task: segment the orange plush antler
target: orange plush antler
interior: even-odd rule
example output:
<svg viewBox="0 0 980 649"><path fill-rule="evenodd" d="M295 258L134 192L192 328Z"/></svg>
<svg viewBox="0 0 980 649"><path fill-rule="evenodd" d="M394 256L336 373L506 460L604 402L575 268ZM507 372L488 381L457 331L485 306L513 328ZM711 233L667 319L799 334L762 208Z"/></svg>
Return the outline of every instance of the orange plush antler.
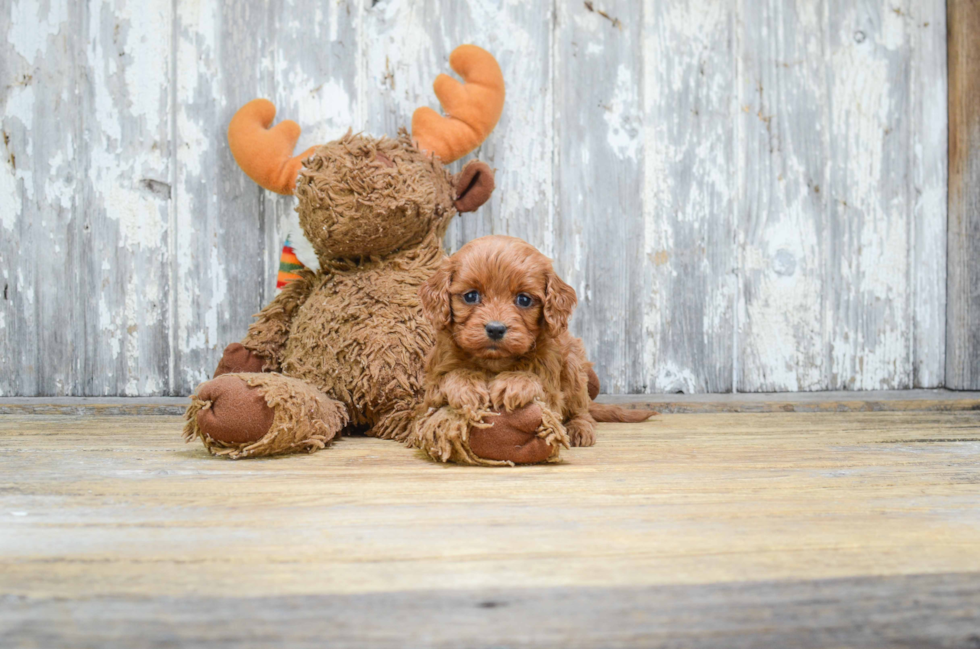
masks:
<svg viewBox="0 0 980 649"><path fill-rule="evenodd" d="M436 154L446 163L456 160L470 152L482 143L497 124L503 109L505 94L504 80L499 65L492 55L475 45L462 45L454 50L450 56L450 66L465 80L464 85L443 73L438 76L433 86L435 93L448 116L442 117L428 107L418 108L413 115L412 133L420 149Z"/></svg>
<svg viewBox="0 0 980 649"><path fill-rule="evenodd" d="M300 126L291 120L284 121L273 128L269 128L276 114L276 108L269 100L255 99L239 109L230 122L228 129L229 146L238 165L253 180L262 187L281 194L292 194L303 160L313 152L315 148L311 148L292 158L292 153L300 134Z"/></svg>

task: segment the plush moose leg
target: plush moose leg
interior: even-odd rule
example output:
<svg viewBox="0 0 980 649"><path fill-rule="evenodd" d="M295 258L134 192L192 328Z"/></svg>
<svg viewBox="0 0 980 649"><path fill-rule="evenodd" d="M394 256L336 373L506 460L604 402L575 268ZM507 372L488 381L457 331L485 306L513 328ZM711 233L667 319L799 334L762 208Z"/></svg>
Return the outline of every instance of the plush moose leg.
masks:
<svg viewBox="0 0 980 649"><path fill-rule="evenodd" d="M489 466L508 466L558 461L561 446L568 448L568 439L559 417L538 402L510 412L490 410L469 411L457 410L447 406L429 411L416 421L412 443L432 459L444 462Z"/></svg>
<svg viewBox="0 0 980 649"><path fill-rule="evenodd" d="M188 442L199 437L210 453L236 459L299 452L313 452L326 446L337 436L349 420L346 408L304 381L273 373L234 373L222 375L199 386L185 415L184 439Z"/></svg>
<svg viewBox="0 0 980 649"><path fill-rule="evenodd" d="M212 378L231 373L262 373L268 363L266 359L236 342L227 346L215 370Z"/></svg>

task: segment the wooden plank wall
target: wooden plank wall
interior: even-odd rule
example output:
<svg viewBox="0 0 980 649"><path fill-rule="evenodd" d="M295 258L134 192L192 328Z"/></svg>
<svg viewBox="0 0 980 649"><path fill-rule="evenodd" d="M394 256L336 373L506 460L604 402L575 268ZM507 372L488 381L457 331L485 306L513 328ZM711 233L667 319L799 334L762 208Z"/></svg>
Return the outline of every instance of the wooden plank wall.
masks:
<svg viewBox="0 0 980 649"><path fill-rule="evenodd" d="M946 370L946 12L942 0L603 0L562 2L461 0L105 0L9 0L0 9L0 285L0 395L185 395L211 371L225 343L241 338L254 312L273 296L273 273L291 200L259 190L238 171L226 147L225 127L236 108L255 95L274 98L281 114L303 125L302 147L333 138L350 128L393 135L419 105L437 105L429 87L455 45L480 44L498 56L508 83L508 103L498 129L474 155L497 168L498 192L480 212L458 219L447 237L451 248L491 231L526 238L550 255L581 297L573 328L584 337L608 392L633 393L912 388L943 386Z"/></svg>
<svg viewBox="0 0 980 649"><path fill-rule="evenodd" d="M949 78L949 184L948 277L946 381L948 386L955 389L975 389L980 386L980 266L976 247L980 241L980 92L980 46L977 41L980 30L980 4L963 0L948 0L949 39L948 44Z"/></svg>

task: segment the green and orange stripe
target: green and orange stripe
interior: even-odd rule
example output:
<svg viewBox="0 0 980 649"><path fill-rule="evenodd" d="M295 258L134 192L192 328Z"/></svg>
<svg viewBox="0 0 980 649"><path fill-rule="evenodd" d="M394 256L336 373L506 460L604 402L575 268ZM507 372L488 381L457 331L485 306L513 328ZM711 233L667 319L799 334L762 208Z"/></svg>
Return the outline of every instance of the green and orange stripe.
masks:
<svg viewBox="0 0 980 649"><path fill-rule="evenodd" d="M296 256L290 241L287 239L283 247L280 259L280 264L277 279L277 289L281 289L289 283L300 278L298 272L305 267Z"/></svg>

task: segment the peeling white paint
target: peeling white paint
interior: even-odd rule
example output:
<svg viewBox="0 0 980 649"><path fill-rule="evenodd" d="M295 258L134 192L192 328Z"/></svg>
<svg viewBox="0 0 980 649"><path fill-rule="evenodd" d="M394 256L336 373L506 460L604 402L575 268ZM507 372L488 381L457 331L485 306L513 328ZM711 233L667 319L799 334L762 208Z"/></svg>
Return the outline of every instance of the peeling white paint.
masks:
<svg viewBox="0 0 980 649"><path fill-rule="evenodd" d="M107 217L118 223L123 247L155 248L163 244L166 225L166 211L160 198L139 187L142 178L166 177L166 142L124 142L122 131L124 120L134 120L144 125L149 133L157 132L166 125L161 112L163 101L161 82L168 78L169 40L160 38L160 13L152 11L152 5L143 7L138 12L115 12L104 2L92 15L90 30L99 34L107 23L114 23L127 38L121 46L127 57L106 50L98 37L88 53L96 87L103 90L95 93L98 130L91 149L90 178ZM111 94L108 89L121 89L122 96ZM112 12L104 16L103 11Z"/></svg>
<svg viewBox="0 0 980 649"><path fill-rule="evenodd" d="M33 306L35 299L35 287L31 284L25 281L22 269L18 268L17 273L17 290L23 297L25 302L29 305Z"/></svg>
<svg viewBox="0 0 980 649"><path fill-rule="evenodd" d="M4 124L13 119L17 119L28 134L32 131L34 124L35 96L33 84L21 84L6 90L6 101L4 105Z"/></svg>
<svg viewBox="0 0 980 649"><path fill-rule="evenodd" d="M72 137L68 135L64 149L59 149L48 161L49 174L45 179L45 185L44 194L52 204L56 203L62 208L67 210L73 207L76 190L75 181L72 170L75 154Z"/></svg>
<svg viewBox="0 0 980 649"><path fill-rule="evenodd" d="M38 55L46 50L48 39L59 34L67 19L68 11L68 0L49 0L43 4L35 0L16 0L10 7L11 24L7 39L17 53L29 62L33 62Z"/></svg>
<svg viewBox="0 0 980 649"><path fill-rule="evenodd" d="M9 163L10 152L5 147L0 150L4 157L0 162L0 227L9 232L13 231L19 216L23 211L23 204L16 171Z"/></svg>
<svg viewBox="0 0 980 649"><path fill-rule="evenodd" d="M279 114L279 120L292 119L301 125L302 132L296 148L297 152L335 140L343 136L351 127L355 113L352 99L342 85L334 80L323 82L306 75L295 65L279 71L286 80L285 87L305 90L294 94L296 105L296 114Z"/></svg>
<svg viewBox="0 0 980 649"><path fill-rule="evenodd" d="M654 368L654 380L659 390L668 393L688 393L696 391L696 387L699 383L699 378L695 373L694 368L679 366L669 360L659 359Z"/></svg>
<svg viewBox="0 0 980 649"><path fill-rule="evenodd" d="M608 128L608 143L611 148L621 158L637 159L637 155L641 141L640 134L641 123L638 117L638 84L627 66L621 64L617 69L614 94L610 99L603 116Z"/></svg>

